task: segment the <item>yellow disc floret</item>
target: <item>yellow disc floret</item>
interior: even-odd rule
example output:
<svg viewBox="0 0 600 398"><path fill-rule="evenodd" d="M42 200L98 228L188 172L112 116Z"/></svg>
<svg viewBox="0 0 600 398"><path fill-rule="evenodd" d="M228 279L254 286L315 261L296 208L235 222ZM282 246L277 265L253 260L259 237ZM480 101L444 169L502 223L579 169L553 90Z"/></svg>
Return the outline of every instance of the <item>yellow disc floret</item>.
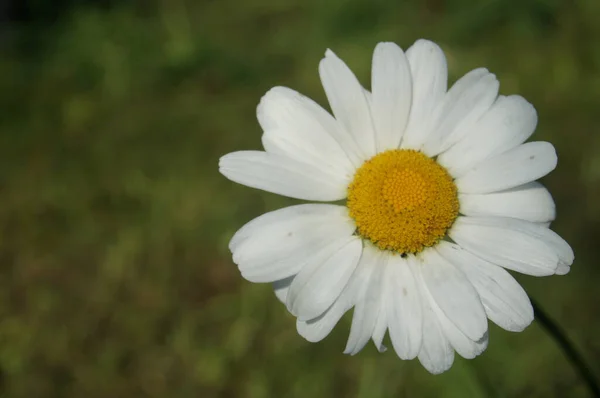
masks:
<svg viewBox="0 0 600 398"><path fill-rule="evenodd" d="M349 186L347 204L350 215L355 221L358 233L364 238L369 240L380 248L402 254L420 252L426 247L434 245L443 237L458 215L459 205L456 186L447 171L434 160L417 151L400 149L383 152L366 161L357 171L352 182Z"/></svg>

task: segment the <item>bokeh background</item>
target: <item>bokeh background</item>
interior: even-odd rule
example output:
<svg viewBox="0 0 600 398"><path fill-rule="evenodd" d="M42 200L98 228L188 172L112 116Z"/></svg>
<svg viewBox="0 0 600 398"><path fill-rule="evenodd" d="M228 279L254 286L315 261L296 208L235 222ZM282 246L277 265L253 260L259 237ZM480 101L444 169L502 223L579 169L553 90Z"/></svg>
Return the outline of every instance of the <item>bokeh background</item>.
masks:
<svg viewBox="0 0 600 398"><path fill-rule="evenodd" d="M342 355L349 328L349 314L326 340L312 345L296 334L294 320L273 296L271 287L242 281L226 247L235 229L260 214L295 202L231 183L217 173L218 157L230 151L260 148L260 129L254 115L259 98L273 85L291 86L325 104L316 65L328 47L339 53L368 87L372 49L378 41L394 41L406 48L421 36L437 41L447 53L451 81L473 68L485 66L499 76L502 94L522 94L538 108L540 122L534 138L553 142L559 154L559 167L543 181L555 196L559 215L552 227L573 245L577 258L569 275L544 278L517 276L528 292L560 324L596 374L600 376L600 300L599 296L600 210L600 0L414 0L406 1L328 0L228 0L64 1L4 0L0 3L0 397L130 397L589 397L589 393L550 335L535 321L524 333L512 334L491 325L489 349L475 360L456 359L452 369L439 377L428 374L417 361L403 362L391 351L379 355L371 344L355 357Z"/></svg>

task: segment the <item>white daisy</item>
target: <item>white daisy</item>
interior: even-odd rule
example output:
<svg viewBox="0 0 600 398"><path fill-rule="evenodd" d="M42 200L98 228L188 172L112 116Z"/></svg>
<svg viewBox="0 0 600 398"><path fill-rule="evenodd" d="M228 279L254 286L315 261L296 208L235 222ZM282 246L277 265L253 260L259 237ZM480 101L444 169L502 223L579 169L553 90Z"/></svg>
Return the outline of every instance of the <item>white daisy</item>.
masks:
<svg viewBox="0 0 600 398"><path fill-rule="evenodd" d="M265 151L244 151L227 154L220 159L220 172L234 182L297 199L323 202L347 199L345 204L302 204L267 213L246 224L231 238L230 249L243 277L252 282L274 282L275 293L297 319L297 332L313 343L327 336L345 312L354 307L351 330L345 353L357 354L371 338L381 352L386 331L399 358L418 359L430 373L441 373L452 365L455 353L470 359L484 351L488 343L487 318L508 331L521 331L533 320L533 310L525 291L505 269L536 276L568 273L574 257L571 247L547 226L556 217L552 196L536 180L554 170L558 159L551 143L526 142L537 125L535 108L520 96L498 96L499 82L486 68L468 72L447 91L447 64L442 50L431 41L419 40L405 52L393 43L379 43L373 54L371 92L364 89L347 66L329 49L318 68L334 117L307 97L285 87L272 88L262 99L256 112L264 133L262 139Z"/></svg>

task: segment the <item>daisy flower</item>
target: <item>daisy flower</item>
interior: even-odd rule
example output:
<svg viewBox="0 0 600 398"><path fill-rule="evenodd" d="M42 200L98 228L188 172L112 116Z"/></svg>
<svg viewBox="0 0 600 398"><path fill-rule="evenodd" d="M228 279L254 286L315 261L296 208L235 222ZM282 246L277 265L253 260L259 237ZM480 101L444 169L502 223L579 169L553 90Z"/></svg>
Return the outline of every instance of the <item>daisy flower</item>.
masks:
<svg viewBox="0 0 600 398"><path fill-rule="evenodd" d="M417 358L429 372L436 374L451 368L455 353L470 359L485 351L488 343L488 319L509 331L521 331L533 321L533 310L527 294L506 269L535 276L568 274L575 255L569 245L548 226L555 217L553 197L537 180L554 169L558 160L553 146L546 142L525 142L533 133L538 120L534 107L521 96L498 96L498 79L485 68L473 69L447 90L447 63L441 48L431 41L419 40L405 52L393 43L378 43L372 59L371 93L363 88L346 64L329 49L320 63L319 72L333 116L310 99L290 89L278 86L267 92L258 105L258 119L263 131L263 151L239 151L221 157L219 171L231 181L288 197L315 202L345 201L345 205L320 203L302 204L269 212L247 223L232 238L229 247L243 277L252 282L273 283L276 295L297 319L297 332L309 341L318 342L328 335L346 311L355 308L345 353L356 355L371 339L380 351L386 350L382 342L387 331L396 354L402 359Z"/></svg>

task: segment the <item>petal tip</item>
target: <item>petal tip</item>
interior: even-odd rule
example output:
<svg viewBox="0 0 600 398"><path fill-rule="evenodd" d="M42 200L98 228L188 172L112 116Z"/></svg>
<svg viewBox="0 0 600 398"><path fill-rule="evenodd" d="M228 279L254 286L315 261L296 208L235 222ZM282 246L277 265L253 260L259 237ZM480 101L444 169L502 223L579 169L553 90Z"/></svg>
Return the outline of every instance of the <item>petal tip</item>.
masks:
<svg viewBox="0 0 600 398"><path fill-rule="evenodd" d="M428 50L430 52L438 51L442 51L440 46L436 43L428 39L427 39L422 38L415 41L414 46L418 46Z"/></svg>
<svg viewBox="0 0 600 398"><path fill-rule="evenodd" d="M325 57L327 58L329 57L338 58L337 56L331 49L327 48L325 52Z"/></svg>
<svg viewBox="0 0 600 398"><path fill-rule="evenodd" d="M555 271L555 275L565 275L569 273L571 268L569 264L562 262L560 262L557 267Z"/></svg>

